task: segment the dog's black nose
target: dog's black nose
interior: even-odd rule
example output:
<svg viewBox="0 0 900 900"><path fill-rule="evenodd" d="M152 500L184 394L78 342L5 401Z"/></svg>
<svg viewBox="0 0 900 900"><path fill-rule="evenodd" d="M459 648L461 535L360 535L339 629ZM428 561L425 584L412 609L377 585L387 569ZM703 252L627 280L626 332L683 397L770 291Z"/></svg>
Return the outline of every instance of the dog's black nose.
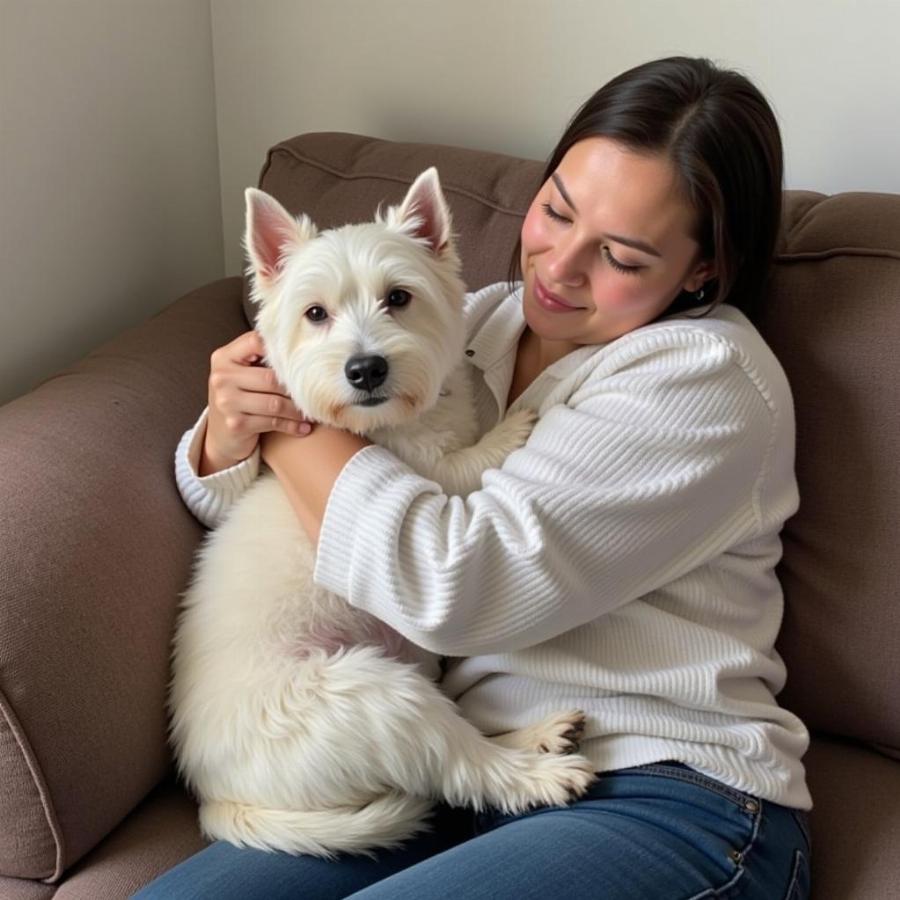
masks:
<svg viewBox="0 0 900 900"><path fill-rule="evenodd" d="M384 383L388 373L388 364L386 358L375 355L355 355L348 360L345 366L345 375L347 379L354 388L370 392Z"/></svg>

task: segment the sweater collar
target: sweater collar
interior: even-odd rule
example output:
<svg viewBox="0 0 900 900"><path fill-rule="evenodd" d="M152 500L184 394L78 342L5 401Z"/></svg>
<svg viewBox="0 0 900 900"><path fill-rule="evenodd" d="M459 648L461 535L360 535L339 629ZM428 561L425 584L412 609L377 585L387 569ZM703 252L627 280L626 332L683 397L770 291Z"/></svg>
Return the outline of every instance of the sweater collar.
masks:
<svg viewBox="0 0 900 900"><path fill-rule="evenodd" d="M487 384L494 396L501 411L506 408L506 402L514 371L518 344L526 325L522 308L522 286L520 282L512 293L502 289L504 285L493 285L475 294L472 301L471 320L475 323L473 335L467 345L466 354L471 364L482 370ZM547 380L561 381L604 345L586 345L570 352L542 371L516 402L528 398L539 383L545 387Z"/></svg>
<svg viewBox="0 0 900 900"><path fill-rule="evenodd" d="M522 309L522 288L520 284L512 293L503 291L498 303L498 292L492 289L502 285L493 285L489 288L477 293L473 300L472 320L476 323L475 331L467 345L466 354L471 364L484 371L489 370L511 352L514 354L526 325Z"/></svg>

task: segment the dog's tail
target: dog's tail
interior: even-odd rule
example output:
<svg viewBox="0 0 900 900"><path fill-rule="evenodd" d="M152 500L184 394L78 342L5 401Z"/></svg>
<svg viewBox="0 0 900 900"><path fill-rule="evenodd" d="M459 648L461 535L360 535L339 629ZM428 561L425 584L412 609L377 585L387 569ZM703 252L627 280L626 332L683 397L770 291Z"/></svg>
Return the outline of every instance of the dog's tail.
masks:
<svg viewBox="0 0 900 900"><path fill-rule="evenodd" d="M389 793L375 798L365 806L303 811L257 807L229 801L210 801L202 803L200 809L200 827L209 837L225 840L236 845L330 858L339 853L362 854L370 855L374 849L393 849L413 835L428 830L427 818L432 805L427 799L398 793Z"/></svg>

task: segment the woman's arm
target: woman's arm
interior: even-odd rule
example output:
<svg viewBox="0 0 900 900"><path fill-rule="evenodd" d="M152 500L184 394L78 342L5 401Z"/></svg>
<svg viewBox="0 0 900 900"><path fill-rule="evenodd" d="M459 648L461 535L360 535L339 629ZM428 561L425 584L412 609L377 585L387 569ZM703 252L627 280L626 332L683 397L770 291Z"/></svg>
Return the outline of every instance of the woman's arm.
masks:
<svg viewBox="0 0 900 900"><path fill-rule="evenodd" d="M301 523L314 545L318 543L320 528L331 491L343 468L358 451L372 444L368 440L352 433L317 423L311 434L300 441L289 435L271 432L262 436L260 442L262 458L278 477Z"/></svg>
<svg viewBox="0 0 900 900"><path fill-rule="evenodd" d="M512 650L536 644L592 620L674 580L738 544L775 527L797 507L793 473L793 430L789 393L778 415L737 348L715 336L690 332L679 340L657 333L645 343L629 342L627 352L609 356L566 403L545 409L526 446L484 476L483 488L464 498L447 495L380 446L322 442L324 477L318 488L316 467L310 465L297 487L313 523L320 524L315 581L381 619L415 643L440 654L461 656ZM773 518L763 522L759 507L761 487L770 471L781 473L771 487ZM299 459L303 457L305 438L292 446ZM772 463L772 454L791 457Z"/></svg>

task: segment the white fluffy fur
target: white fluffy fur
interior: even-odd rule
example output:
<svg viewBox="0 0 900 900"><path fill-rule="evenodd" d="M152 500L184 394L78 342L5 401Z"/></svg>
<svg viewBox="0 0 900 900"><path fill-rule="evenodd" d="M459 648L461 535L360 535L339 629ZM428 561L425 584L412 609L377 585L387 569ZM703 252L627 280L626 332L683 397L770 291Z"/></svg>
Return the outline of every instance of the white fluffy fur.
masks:
<svg viewBox="0 0 900 900"><path fill-rule="evenodd" d="M242 845L327 856L394 846L424 828L432 800L517 811L539 804L562 804L585 789L593 778L588 761L572 753L583 721L579 711L568 711L523 730L489 740L464 719L428 676L437 673L436 657L409 644L385 625L313 584L313 552L277 479L266 473L250 488L200 550L175 636L170 700L171 734L179 769L199 799L201 826L207 835ZM480 475L525 441L534 421L529 411L508 417L478 442L470 379L463 355L462 287L447 209L433 168L418 178L402 203L371 222L320 233L306 217L294 219L266 194L248 189L246 239L266 356L297 405L313 418L367 434L452 493L464 494L480 486ZM387 398L379 406L358 405L368 394L348 382L343 369L351 355L379 354L389 362L388 379L371 394ZM409 304L389 311L383 301L394 287L410 292ZM315 324L304 315L315 304L328 312L328 320Z"/></svg>

